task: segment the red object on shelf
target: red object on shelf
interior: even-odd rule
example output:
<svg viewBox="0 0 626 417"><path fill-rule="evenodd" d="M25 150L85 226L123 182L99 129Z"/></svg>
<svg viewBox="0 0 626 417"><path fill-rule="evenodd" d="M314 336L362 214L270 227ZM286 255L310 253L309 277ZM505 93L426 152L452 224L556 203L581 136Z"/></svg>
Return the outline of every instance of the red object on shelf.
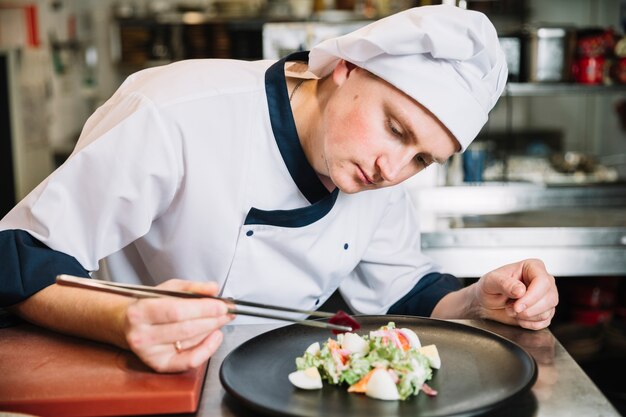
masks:
<svg viewBox="0 0 626 417"><path fill-rule="evenodd" d="M175 374L159 374L149 369L132 353L112 346L51 332L35 326L25 324L0 330L0 410L45 416L76 416L192 413L196 411L208 363L194 370Z"/></svg>
<svg viewBox="0 0 626 417"><path fill-rule="evenodd" d="M606 59L602 56L596 56L594 57L580 57L575 60L573 67L573 75L576 82L582 84L601 84L603 81Z"/></svg>
<svg viewBox="0 0 626 417"><path fill-rule="evenodd" d="M39 47L40 43L38 25L37 6L31 5L29 6L25 6L24 9L25 21L27 33L27 45L31 47Z"/></svg>

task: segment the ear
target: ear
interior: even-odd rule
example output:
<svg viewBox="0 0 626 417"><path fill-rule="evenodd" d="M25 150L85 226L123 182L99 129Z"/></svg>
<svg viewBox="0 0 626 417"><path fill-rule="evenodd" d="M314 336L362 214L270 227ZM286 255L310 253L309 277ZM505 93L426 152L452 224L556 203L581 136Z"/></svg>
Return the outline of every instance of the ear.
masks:
<svg viewBox="0 0 626 417"><path fill-rule="evenodd" d="M332 73L332 77L334 81L337 85L341 85L351 74L353 70L357 68L357 66L341 58L337 64L334 69Z"/></svg>

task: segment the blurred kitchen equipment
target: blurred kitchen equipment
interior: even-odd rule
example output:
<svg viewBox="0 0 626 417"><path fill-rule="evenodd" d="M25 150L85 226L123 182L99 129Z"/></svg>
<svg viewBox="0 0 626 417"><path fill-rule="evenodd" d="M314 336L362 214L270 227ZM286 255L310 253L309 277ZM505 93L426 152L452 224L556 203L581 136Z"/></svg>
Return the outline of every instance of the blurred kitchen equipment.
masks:
<svg viewBox="0 0 626 417"><path fill-rule="evenodd" d="M291 13L294 17L304 19L311 17L313 10L313 0L289 0L289 5Z"/></svg>
<svg viewBox="0 0 626 417"><path fill-rule="evenodd" d="M295 51L308 50L313 46L324 40L351 32L366 25L369 21L356 20L358 21L342 21L338 22L324 21L288 22L273 22L265 23L262 30L263 54L263 59L279 59ZM350 13L342 10L326 11L327 12Z"/></svg>
<svg viewBox="0 0 626 417"><path fill-rule="evenodd" d="M606 60L604 56L596 56L592 57L581 57L577 58L573 66L573 74L576 82L582 84L602 84L603 80L605 77Z"/></svg>
<svg viewBox="0 0 626 417"><path fill-rule="evenodd" d="M487 155L487 144L484 142L473 142L463 154L463 178L464 182L483 182L483 173L486 165Z"/></svg>
<svg viewBox="0 0 626 417"><path fill-rule="evenodd" d="M513 33L511 34L505 34L499 35L499 43L505 55L508 69L508 81L516 82L520 81L521 62L522 38L520 34Z"/></svg>
<svg viewBox="0 0 626 417"><path fill-rule="evenodd" d="M571 151L566 151L568 152L553 154L550 159L552 165L557 172L570 173L578 172L589 173L594 172L597 166L595 159L591 156L583 153Z"/></svg>
<svg viewBox="0 0 626 417"><path fill-rule="evenodd" d="M611 83L609 71L613 58L613 51L615 47L616 39L616 35L612 29L596 28L577 30L576 53L572 69L574 78L577 83L586 84L607 84Z"/></svg>
<svg viewBox="0 0 626 417"><path fill-rule="evenodd" d="M576 35L574 29L566 26L528 26L523 29L521 81L530 82L567 82L571 80L571 67L574 54Z"/></svg>

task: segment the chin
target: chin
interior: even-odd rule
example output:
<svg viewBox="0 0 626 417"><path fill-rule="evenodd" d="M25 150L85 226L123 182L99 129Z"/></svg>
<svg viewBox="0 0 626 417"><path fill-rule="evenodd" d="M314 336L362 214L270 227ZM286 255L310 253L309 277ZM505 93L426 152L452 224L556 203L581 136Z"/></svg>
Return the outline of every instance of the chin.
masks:
<svg viewBox="0 0 626 417"><path fill-rule="evenodd" d="M340 190L340 191L346 194L354 194L360 192L365 190L357 187L344 188L346 187L337 186Z"/></svg>
<svg viewBox="0 0 626 417"><path fill-rule="evenodd" d="M373 189L373 188L356 182L351 180L352 181L339 181L335 183L338 188L342 192L346 194L352 194L368 190Z"/></svg>

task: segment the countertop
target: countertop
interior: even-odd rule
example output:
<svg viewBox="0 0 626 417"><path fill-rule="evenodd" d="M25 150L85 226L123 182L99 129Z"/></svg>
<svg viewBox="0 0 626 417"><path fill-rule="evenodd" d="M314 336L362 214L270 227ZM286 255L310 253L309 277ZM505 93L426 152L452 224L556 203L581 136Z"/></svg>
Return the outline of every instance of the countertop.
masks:
<svg viewBox="0 0 626 417"><path fill-rule="evenodd" d="M536 360L538 367L538 378L531 391L525 395L508 403L505 410L497 410L486 415L554 417L564 416L599 416L608 417L620 415L548 329L532 331L483 320L454 320L460 323L486 329L509 339L526 349ZM238 325L224 328L225 338L222 345L210 361L203 391L196 416L227 417L259 416L259 414L243 407L222 388L219 379L219 371L222 361L229 352L247 340L261 333L274 329L277 325Z"/></svg>

